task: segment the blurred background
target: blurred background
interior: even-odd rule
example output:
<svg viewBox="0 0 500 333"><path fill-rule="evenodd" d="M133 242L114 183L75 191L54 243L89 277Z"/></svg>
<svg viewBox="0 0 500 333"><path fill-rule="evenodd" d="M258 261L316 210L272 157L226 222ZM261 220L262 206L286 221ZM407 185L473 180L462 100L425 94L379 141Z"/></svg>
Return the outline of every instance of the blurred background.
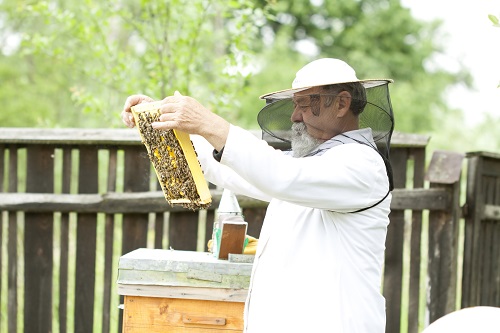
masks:
<svg viewBox="0 0 500 333"><path fill-rule="evenodd" d="M234 123L248 129L257 129L256 115L264 103L257 98L264 93L290 87L296 71L309 61L321 57L335 57L345 60L355 68L359 78L392 78L395 82L390 88L396 120L396 131L431 135L430 149L499 151L500 145L495 128L500 125L500 71L498 66L500 51L500 30L488 16L500 16L500 3L496 1L364 0L260 0L252 1L242 0L98 1L82 0L36 1L0 0L0 127L77 127L82 128L123 127L119 115L126 96L141 92L159 100L177 90L194 97Z"/></svg>

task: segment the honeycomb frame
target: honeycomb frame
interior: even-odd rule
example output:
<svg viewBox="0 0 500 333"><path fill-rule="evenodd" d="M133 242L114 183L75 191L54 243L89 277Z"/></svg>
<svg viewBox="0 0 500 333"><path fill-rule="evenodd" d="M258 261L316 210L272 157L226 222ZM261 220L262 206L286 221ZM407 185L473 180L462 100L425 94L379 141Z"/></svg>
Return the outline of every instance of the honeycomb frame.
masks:
<svg viewBox="0 0 500 333"><path fill-rule="evenodd" d="M196 152L188 134L177 130L166 130L154 129L151 125L154 121L159 121L161 102L153 102L149 103L142 103L132 107L132 113L142 141L147 150L149 158L153 166L165 198L171 206L178 205L192 210L207 209L211 204L212 200L209 188L202 171Z"/></svg>

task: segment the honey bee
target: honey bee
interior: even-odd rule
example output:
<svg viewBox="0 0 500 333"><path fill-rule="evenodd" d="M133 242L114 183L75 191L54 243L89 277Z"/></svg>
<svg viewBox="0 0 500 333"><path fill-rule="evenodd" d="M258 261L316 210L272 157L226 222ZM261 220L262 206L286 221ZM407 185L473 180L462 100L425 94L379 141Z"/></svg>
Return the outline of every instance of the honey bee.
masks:
<svg viewBox="0 0 500 333"><path fill-rule="evenodd" d="M211 203L205 204L201 203L196 185L183 151L181 146L174 133L173 130L155 130L150 124L159 120L160 114L159 110L150 112L148 111L138 113L138 128L142 138L142 142L146 147L148 152L148 156L156 172L158 180L166 198L170 205L173 205L171 201L178 199L188 199L179 204L185 208L194 210L208 208Z"/></svg>

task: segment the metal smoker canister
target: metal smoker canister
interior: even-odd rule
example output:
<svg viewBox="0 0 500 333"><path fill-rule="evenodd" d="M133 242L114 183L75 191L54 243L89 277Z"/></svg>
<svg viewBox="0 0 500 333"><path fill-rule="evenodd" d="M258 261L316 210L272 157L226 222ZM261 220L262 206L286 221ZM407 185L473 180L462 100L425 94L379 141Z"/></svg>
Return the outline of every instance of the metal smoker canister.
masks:
<svg viewBox="0 0 500 333"><path fill-rule="evenodd" d="M234 217L236 218L240 217L242 220L242 211L237 199L234 193L228 189L224 189L221 198L217 211L217 217L214 221L213 231L212 238L212 251L215 257L219 257L220 241L221 226L223 220Z"/></svg>

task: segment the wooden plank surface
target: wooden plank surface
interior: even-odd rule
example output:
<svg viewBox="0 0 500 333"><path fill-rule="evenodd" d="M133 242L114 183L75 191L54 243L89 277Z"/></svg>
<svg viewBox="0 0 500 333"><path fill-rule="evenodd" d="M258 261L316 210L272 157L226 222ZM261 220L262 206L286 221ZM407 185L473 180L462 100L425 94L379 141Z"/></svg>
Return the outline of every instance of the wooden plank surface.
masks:
<svg viewBox="0 0 500 333"><path fill-rule="evenodd" d="M165 234L165 223L164 214L162 213L156 213L154 216L154 248L160 249L164 248L163 243L165 237L164 232Z"/></svg>
<svg viewBox="0 0 500 333"><path fill-rule="evenodd" d="M17 201L8 194L0 198L0 210L10 210L15 217L15 211L26 211L34 214L43 213L49 215L54 211L61 211L54 206L61 205L63 212L79 211L91 215L99 211L108 213L106 228L106 242L113 243L114 239L111 231L113 223L111 217L114 212L134 213L126 215L124 221L141 220L135 225L125 222L125 233L135 235L125 240L125 250L129 245L132 249L138 244L144 244L148 231L142 230L147 224L145 217L147 212L156 212L158 217L165 211L173 210L165 201L161 194L158 196L159 202L155 198L148 197L149 194L135 192L129 188L127 193L119 194L112 193L102 196L96 192L79 195L64 195L69 192L64 191L63 196L30 192L14 194L22 201ZM124 147L140 147L141 143L138 137L134 138L135 129L111 130L95 130L65 129L60 131L31 129L14 129L10 131L0 131L0 142L7 142L10 146L14 141L24 145L43 142L47 144L53 144L58 147L71 147L71 145L83 145L95 148L109 145L120 149ZM393 193L393 201L390 207L395 211L412 208L438 210L449 206L449 196L443 192L439 193L437 189L412 190L396 189ZM238 197L241 208L248 211L248 219L254 221L261 221L268 204ZM429 139L421 136L412 137L399 136L396 132L393 138L393 146L398 150L402 147L424 147ZM162 224L155 225L155 246L161 243L160 237ZM137 170L137 160L134 160L134 153L127 162L133 170ZM63 235L68 232L62 223L61 228L61 245L65 248ZM252 226L256 226L256 230L260 231L260 225L250 223L248 233L259 237L251 232ZM129 177L141 177L143 173L131 171ZM60 280L60 291L67 290L64 282ZM62 305L59 309L61 315L68 311ZM61 264L69 260L61 253ZM206 214L210 217L215 212L212 208ZM109 299L103 299L103 306L107 307ZM206 231L211 230L211 224L206 224ZM60 295L60 303L64 303L64 295ZM104 277L105 283L109 283L108 277ZM418 243L419 239L412 239L412 242ZM60 322L62 332L65 324ZM252 211L255 206L260 212ZM108 314L103 313L103 321ZM62 216L70 217L65 212ZM66 316L61 316L63 322ZM167 204L160 208L160 204ZM414 289L410 287L410 294ZM414 221L412 225L418 226ZM62 265L61 272L65 269ZM85 221L80 219L78 223ZM108 330L104 326L103 331Z"/></svg>
<svg viewBox="0 0 500 333"><path fill-rule="evenodd" d="M423 215L422 210L413 210L411 214L411 222L410 255L408 309L408 333L417 333L419 328L420 306L420 301L421 261L422 231ZM413 189L424 188L425 166L425 149L412 149L413 162Z"/></svg>
<svg viewBox="0 0 500 333"><path fill-rule="evenodd" d="M4 179L5 165L5 155L7 151L5 148L6 147L2 144L0 144L0 193L5 191L4 185L6 184L5 180ZM0 245L1 243L1 238L0 240ZM1 278L0 276L0 280L1 282ZM1 291L0 294L1 296Z"/></svg>
<svg viewBox="0 0 500 333"><path fill-rule="evenodd" d="M500 206L500 155L495 157L489 156L484 157L484 180L486 187L484 194L484 215L481 222L484 226L483 242L484 250L481 259L483 261L482 266L481 301L481 305L500 307L500 272L498 271L500 254L500 218L498 209Z"/></svg>
<svg viewBox="0 0 500 333"><path fill-rule="evenodd" d="M199 215L198 217L198 212L188 211L182 212L171 212L169 220L169 246L176 250L183 250L196 251L197 247L198 223Z"/></svg>
<svg viewBox="0 0 500 333"><path fill-rule="evenodd" d="M97 129L73 128L1 128L0 133L0 143L31 144L40 144L61 145L65 146L72 145L121 145L142 145L141 141L136 129L111 129L107 128Z"/></svg>
<svg viewBox="0 0 500 333"><path fill-rule="evenodd" d="M120 295L148 297L174 298L179 299L189 299L213 301L232 302L239 302L244 303L248 294L248 289L203 287L190 287L166 286L139 284L127 284L117 283L117 290Z"/></svg>
<svg viewBox="0 0 500 333"><path fill-rule="evenodd" d="M124 192L144 192L149 191L150 163L145 147L141 145L136 147L127 147L124 151L124 162L125 166L124 175ZM147 211L141 214L137 213L127 213L123 215L122 240L122 255L138 248L147 247L148 219Z"/></svg>
<svg viewBox="0 0 500 333"><path fill-rule="evenodd" d="M399 332L400 328L401 316L402 277L403 269L403 248L405 219L403 210L391 210L390 216L390 223L388 227L386 242L385 260L385 264L383 282L383 293L386 299L387 308L386 313L386 332L390 333L395 332ZM409 151L400 149L395 153L391 151L391 162L394 173L394 184L395 188L406 188L407 164L409 156Z"/></svg>
<svg viewBox="0 0 500 333"><path fill-rule="evenodd" d="M248 263L235 263L215 258L213 254L205 252L168 250L141 248L121 256L119 261L117 282L122 285L138 286L137 293L141 292L139 286L146 285L185 287L227 289L247 289L250 281L252 265Z"/></svg>
<svg viewBox="0 0 500 333"><path fill-rule="evenodd" d="M482 264L481 267L481 271L480 284L481 288L480 295L480 304L486 306L496 306L493 303L493 293L495 290L494 285L498 277L492 276L492 265L486 265ZM500 260L500 258L493 255L492 251L493 245L494 227L494 223L491 221L482 221L481 224L482 240L481 245L482 249L482 253L481 260L484 262L492 262L493 259Z"/></svg>
<svg viewBox="0 0 500 333"><path fill-rule="evenodd" d="M221 231L218 259L228 259L230 253L235 254L243 254L244 243L246 235L247 227L247 223L245 222L236 223L228 222L222 222Z"/></svg>
<svg viewBox="0 0 500 333"><path fill-rule="evenodd" d="M7 219L8 219L7 262L7 304L8 308L7 315L7 325L9 333L13 332L17 332L18 290L17 278L18 272L18 254L17 256L18 240L17 215L16 212L8 212ZM8 183L8 190L10 193L14 193L18 191L18 147L12 145L9 150Z"/></svg>
<svg viewBox="0 0 500 333"><path fill-rule="evenodd" d="M68 319L68 291L69 269L69 213L62 213L60 223L60 245L59 278L59 329L60 333L66 333L68 324L67 317ZM62 185L61 192L66 194L70 193L71 185L71 172L73 163L72 158L72 148L64 148L62 154L62 172L61 176Z"/></svg>
<svg viewBox="0 0 500 333"><path fill-rule="evenodd" d="M4 183L5 160L5 155L6 151L4 145L0 144L0 193L5 191L4 187L5 181ZM2 211L0 208L0 219L1 223L0 228L0 268L4 267L3 254L3 233L4 225L9 223L4 223L4 216ZM3 278L4 274L0 270L0 286L3 286ZM0 301L2 298L2 288L0 288ZM2 327L2 320L2 316L0 316L0 327Z"/></svg>
<svg viewBox="0 0 500 333"><path fill-rule="evenodd" d="M111 300L115 295L112 278L114 266L113 263L113 248L115 240L114 235L114 214L105 214L105 227L104 258L103 295L102 304L103 308L102 315L102 333L110 333L111 307ZM110 148L108 151L108 159L107 182L106 191L111 192L116 191L117 173L117 169L118 165L117 160L117 148Z"/></svg>
<svg viewBox="0 0 500 333"><path fill-rule="evenodd" d="M124 171L123 180L125 192L142 192L149 191L150 167L150 162L147 156L145 147L141 144L138 146L124 148ZM148 221L148 216L146 212L144 213L127 213L123 214L122 231L122 254L128 253L136 249L148 246L147 245ZM119 311L119 332L121 332L123 319L123 311ZM120 304L123 304L123 296L120 296Z"/></svg>
<svg viewBox="0 0 500 333"><path fill-rule="evenodd" d="M465 211L464 241L463 260L462 289L462 296L461 307L468 307L476 304L473 294L474 294L473 280L474 276L473 269L474 261L474 248L477 243L477 233L475 234L476 225L475 221L481 218L480 215L480 209L478 206L478 201L481 201L479 190L480 184L480 179L479 174L482 168L481 158L477 156L468 156L466 200Z"/></svg>
<svg viewBox="0 0 500 333"><path fill-rule="evenodd" d="M500 195L500 193L495 193L495 183L494 179L498 178L500 168L498 159L496 162L490 159L494 156L479 154L468 154L469 158L468 166L466 213L463 274L462 293L462 307L482 305L482 297L484 285L483 272L486 263L484 255L486 255L484 246L486 241L487 233L484 223L489 221L484 219L485 205L492 203L494 204L494 197Z"/></svg>
<svg viewBox="0 0 500 333"><path fill-rule="evenodd" d="M492 302L493 306L500 307L500 260L497 259L500 258L500 222L496 221L493 225L493 229L492 234L493 235L492 255L493 260L491 262L491 274L492 288L491 292Z"/></svg>
<svg viewBox="0 0 500 333"><path fill-rule="evenodd" d="M98 129L70 128L1 128L0 133L0 143L33 143L56 144L101 145L142 145L139 135L136 129L121 128L117 129L102 128ZM396 132L392 134L391 147L425 147L428 143L430 137L425 135ZM263 133L259 130L250 130L254 135L261 138ZM276 145L275 139L270 138L271 145Z"/></svg>
<svg viewBox="0 0 500 333"><path fill-rule="evenodd" d="M144 192L111 193L103 194L60 194L38 193L0 193L0 210L39 212L74 212L91 213L100 212L112 214L117 213L184 212L189 210L176 206L172 207L168 205L162 193L158 191ZM415 189L395 189L392 193L391 210L411 209L420 210L426 209L431 210L442 210L450 207L450 193L442 189ZM249 223L249 232L255 237L259 233L268 203L242 196L237 196L239 203L243 210L245 218ZM212 193L214 200L220 200L221 191L216 191ZM218 206L214 205L209 211Z"/></svg>
<svg viewBox="0 0 500 333"><path fill-rule="evenodd" d="M234 303L198 300L176 299L169 299L153 297L142 297L126 296L124 304L124 317L123 330L125 333L134 332L183 332L191 329L195 332L202 332L207 330L242 331L243 327L243 313L244 303ZM221 319L223 319L225 324L220 326ZM203 318L203 320L193 320L197 318ZM216 318L220 321L215 322Z"/></svg>
<svg viewBox="0 0 500 333"><path fill-rule="evenodd" d="M429 320L431 323L449 313L455 310L456 298L457 276L457 259L458 251L457 247L458 231L458 219L452 211L438 211L430 212L429 217L429 240L428 263L428 271L429 281L428 285L429 293ZM455 185L446 185L455 188L456 196L459 197L459 186ZM430 186L439 186L433 184Z"/></svg>
<svg viewBox="0 0 500 333"><path fill-rule="evenodd" d="M97 219L96 213L79 213L78 216L76 242L77 242L76 261L75 294L75 317L74 328L76 333L81 333L92 332L93 328L94 314L95 271L96 253ZM98 150L96 146L80 147L79 163L78 188L79 193L98 193Z"/></svg>
<svg viewBox="0 0 500 333"><path fill-rule="evenodd" d="M462 160L462 154L436 151L433 155L428 172L428 178L431 182L431 188L439 187L450 190L452 201L450 208L440 211L431 211L429 215L429 231L428 270L429 282L428 286L430 302L429 309L429 320L432 322L455 310L456 298L458 247L457 242L459 234L459 219L461 215L459 200L460 200L460 180Z"/></svg>
<svg viewBox="0 0 500 333"><path fill-rule="evenodd" d="M247 234L253 236L251 237L259 238L267 208L268 207L256 208L249 208L242 206L242 211L245 221L248 222L248 227Z"/></svg>
<svg viewBox="0 0 500 333"><path fill-rule="evenodd" d="M24 261L24 332L52 332L52 287L53 265L53 213L25 213ZM33 145L27 148L27 175L26 192L39 192L52 193L54 180L53 175L54 165L53 161L54 147Z"/></svg>

